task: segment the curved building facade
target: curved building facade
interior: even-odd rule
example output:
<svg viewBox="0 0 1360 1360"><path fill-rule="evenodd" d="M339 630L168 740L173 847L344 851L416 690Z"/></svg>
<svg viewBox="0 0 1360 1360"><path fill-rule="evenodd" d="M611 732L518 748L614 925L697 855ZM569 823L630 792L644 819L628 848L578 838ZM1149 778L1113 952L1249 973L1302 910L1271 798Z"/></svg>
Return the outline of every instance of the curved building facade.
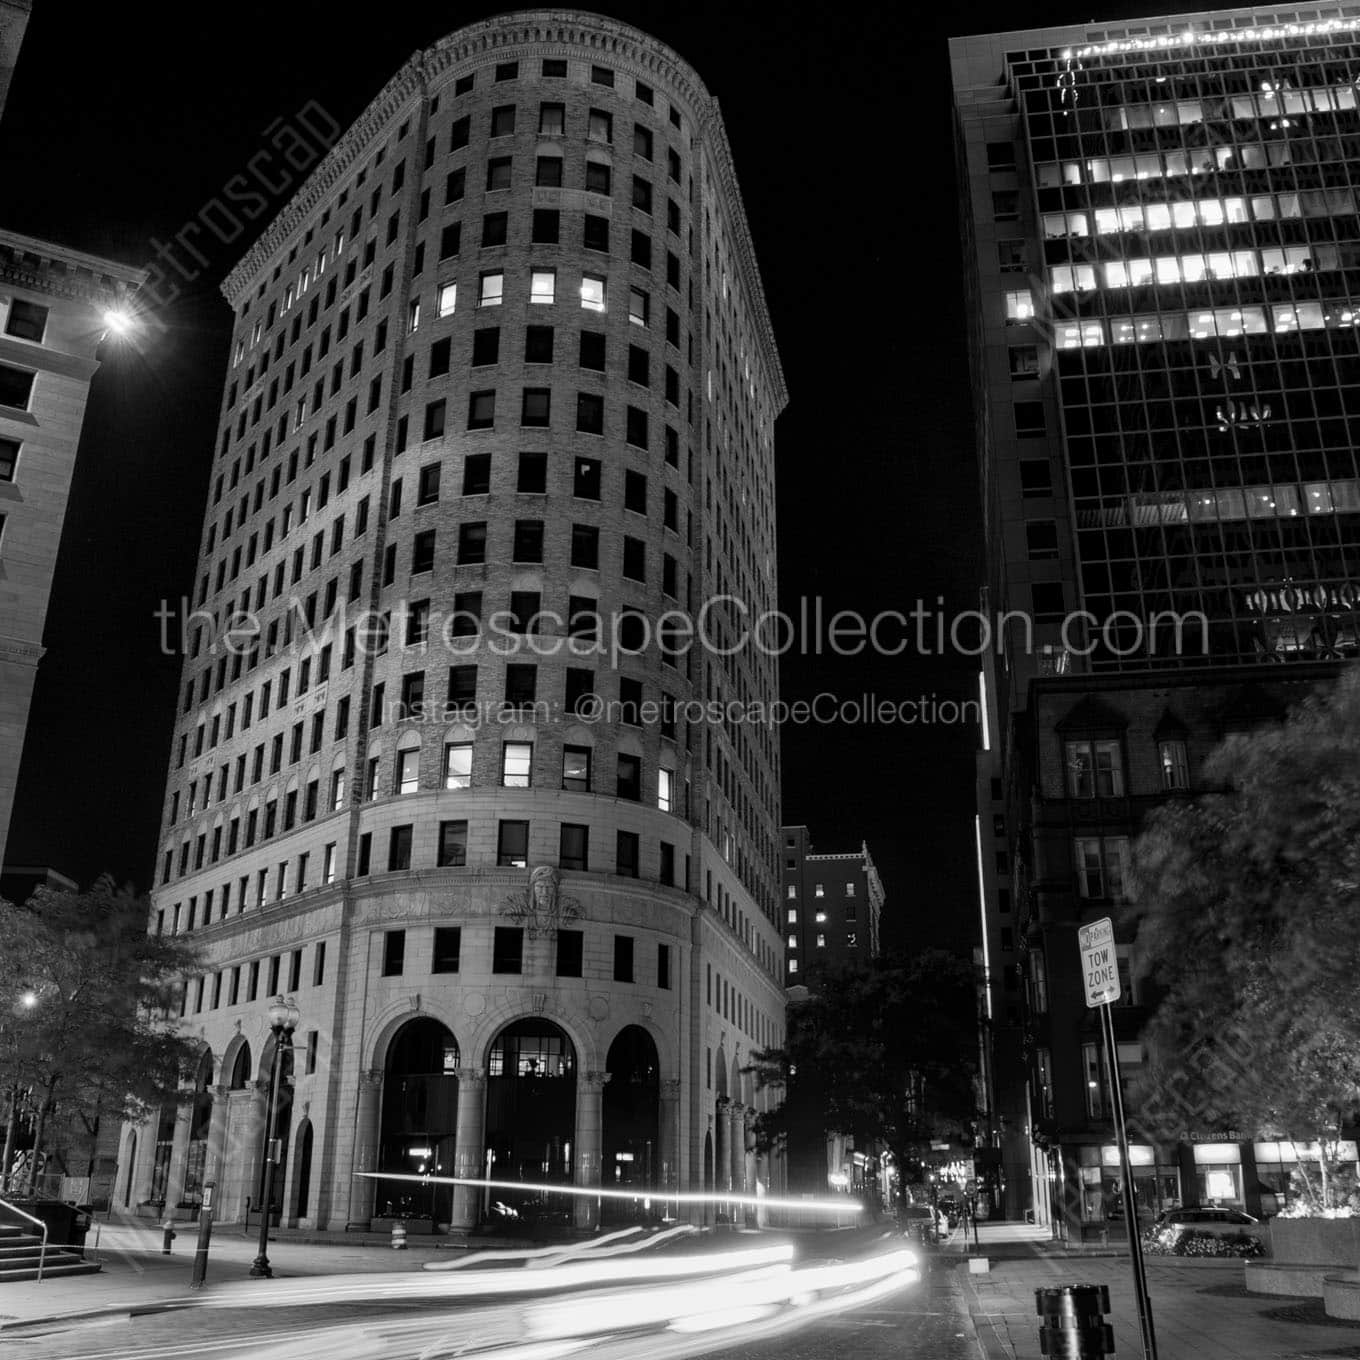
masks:
<svg viewBox="0 0 1360 1360"><path fill-rule="evenodd" d="M783 1035L783 952L778 924L779 751L774 727L746 719L776 697L775 659L740 645L744 618L775 606L773 422L787 398L717 103L680 57L644 34L600 17L541 10L481 22L414 56L347 133L223 285L236 316L159 847L152 929L191 934L203 969L185 982L183 1024L203 1039L204 1061L181 1105L124 1132L116 1205L192 1215L214 1179L217 1218L231 1222L261 1203L270 997L291 993L300 1011L279 1118L283 1175L274 1202L284 1224L358 1228L390 1217L467 1228L487 1213L489 1194L353 1173L432 1174L637 1190L637 1200L603 1201L606 1217L656 1211L665 1189L724 1191L777 1188L781 1172L754 1153L749 1053ZM496 1190L528 1216L597 1222L599 1199Z"/></svg>

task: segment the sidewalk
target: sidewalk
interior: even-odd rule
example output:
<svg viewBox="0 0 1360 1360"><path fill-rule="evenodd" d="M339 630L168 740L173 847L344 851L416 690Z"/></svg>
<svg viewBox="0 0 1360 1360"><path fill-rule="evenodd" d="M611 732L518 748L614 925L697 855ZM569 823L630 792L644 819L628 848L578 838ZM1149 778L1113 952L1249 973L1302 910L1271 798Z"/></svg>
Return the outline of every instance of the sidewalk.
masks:
<svg viewBox="0 0 1360 1360"><path fill-rule="evenodd" d="M93 1230L86 1242L86 1258L103 1263L99 1274L0 1285L0 1326L109 1310L131 1312L161 1306L172 1300L202 1296L189 1286L197 1237L195 1225L183 1225L168 1257L161 1254L162 1234L159 1227L130 1222L122 1224L101 1223L97 1247ZM321 1244L306 1240L291 1241L271 1233L268 1256L276 1279L360 1272L421 1271L425 1262L463 1254L463 1239L411 1237L407 1251L393 1251L385 1238L377 1246L355 1241ZM258 1237L227 1229L214 1231L210 1245L205 1288L249 1279L249 1268L258 1251ZM474 1239L473 1249L506 1247L507 1241ZM256 1282L264 1292L278 1287L274 1280Z"/></svg>
<svg viewBox="0 0 1360 1360"><path fill-rule="evenodd" d="M1319 1354L1339 1357L1360 1355L1360 1326L1322 1322L1322 1308L1300 1300L1246 1295L1241 1261L1148 1259L1147 1270L1155 1331L1161 1360L1275 1360ZM1133 1360L1143 1354L1128 1258L1089 1257L1081 1259L994 1260L990 1274L964 1275L979 1341L987 1360L1029 1360L1040 1355L1034 1292L1037 1287L1073 1284L1103 1284L1109 1287L1116 1356Z"/></svg>

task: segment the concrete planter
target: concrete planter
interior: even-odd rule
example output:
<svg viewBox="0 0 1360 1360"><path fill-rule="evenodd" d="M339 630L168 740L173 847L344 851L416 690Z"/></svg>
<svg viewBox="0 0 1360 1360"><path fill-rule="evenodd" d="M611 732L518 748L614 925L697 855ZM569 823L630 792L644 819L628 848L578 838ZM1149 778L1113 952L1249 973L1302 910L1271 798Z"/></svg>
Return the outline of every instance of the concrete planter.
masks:
<svg viewBox="0 0 1360 1360"><path fill-rule="evenodd" d="M1360 1218L1340 1219L1312 1218L1276 1219L1268 1224L1268 1240L1271 1259L1282 1264L1307 1265L1330 1265L1349 1269L1360 1265Z"/></svg>
<svg viewBox="0 0 1360 1360"><path fill-rule="evenodd" d="M1337 1307L1355 1310L1332 1314L1339 1317L1360 1317L1360 1279L1353 1268L1360 1264L1360 1219L1278 1218L1269 1222L1267 1237L1269 1259L1245 1263L1244 1284L1249 1292L1329 1299L1334 1297Z"/></svg>

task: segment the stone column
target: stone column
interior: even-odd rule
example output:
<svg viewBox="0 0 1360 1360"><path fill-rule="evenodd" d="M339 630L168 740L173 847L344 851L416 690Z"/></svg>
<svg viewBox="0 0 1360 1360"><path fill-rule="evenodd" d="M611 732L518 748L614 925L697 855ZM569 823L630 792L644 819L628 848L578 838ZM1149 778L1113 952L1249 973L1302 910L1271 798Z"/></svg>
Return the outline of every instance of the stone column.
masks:
<svg viewBox="0 0 1360 1360"><path fill-rule="evenodd" d="M602 1092L609 1075L606 1071L581 1071L577 1089L575 1179L576 1185L597 1188L601 1185L602 1161ZM599 1220L599 1200L587 1195L575 1196L575 1227L584 1230L595 1230Z"/></svg>
<svg viewBox="0 0 1360 1360"><path fill-rule="evenodd" d="M678 1161L680 1144L679 1129L681 1082L677 1079L665 1079L660 1082L658 1114L659 1174L656 1185L666 1197L680 1190L682 1183ZM667 1204L664 1212L669 1215L671 1205Z"/></svg>
<svg viewBox="0 0 1360 1360"><path fill-rule="evenodd" d="M384 1073L378 1069L361 1073L358 1085L352 1172L370 1172L376 1170L380 1129L381 1101ZM379 1183L368 1177L352 1175L351 1182L347 1228L368 1228Z"/></svg>
<svg viewBox="0 0 1360 1360"><path fill-rule="evenodd" d="M128 1210L135 1214L140 1206L148 1202L150 1194L154 1168L155 1149L159 1115L159 1111L153 1109L149 1117L137 1127L137 1143L131 1202Z"/></svg>
<svg viewBox="0 0 1360 1360"><path fill-rule="evenodd" d="M183 1192L190 1127L192 1119L192 1105L181 1105L177 1108L171 1155L166 1183L166 1217L173 1217L175 1209L183 1197Z"/></svg>
<svg viewBox="0 0 1360 1360"><path fill-rule="evenodd" d="M454 1176L463 1179L483 1179L485 1174L485 1104L487 1076L485 1072L462 1069L458 1071L458 1095L455 1143ZM454 1190L451 1225L452 1229L471 1230L479 1223L482 1189L473 1185L455 1185Z"/></svg>
<svg viewBox="0 0 1360 1360"><path fill-rule="evenodd" d="M227 1096L227 1123L225 1145L217 1195L217 1208L213 1218L218 1222L244 1222L246 1198L258 1196L257 1184L264 1133L266 1095L256 1082L244 1088L233 1090Z"/></svg>
<svg viewBox="0 0 1360 1360"><path fill-rule="evenodd" d="M730 1099L719 1099L717 1105L714 1169L714 1186L715 1194L720 1201L731 1192L732 1145L733 1131L733 1108Z"/></svg>
<svg viewBox="0 0 1360 1360"><path fill-rule="evenodd" d="M734 1101L731 1108L731 1121L732 1139L730 1149L731 1190L734 1195L745 1194L746 1126L747 1107ZM738 1206L733 1213L734 1222L744 1215L744 1209Z"/></svg>
<svg viewBox="0 0 1360 1360"><path fill-rule="evenodd" d="M213 1103L209 1126L204 1174L205 1182L210 1180L220 1185L220 1176L226 1145L229 1091L226 1086L219 1085L211 1088Z"/></svg>

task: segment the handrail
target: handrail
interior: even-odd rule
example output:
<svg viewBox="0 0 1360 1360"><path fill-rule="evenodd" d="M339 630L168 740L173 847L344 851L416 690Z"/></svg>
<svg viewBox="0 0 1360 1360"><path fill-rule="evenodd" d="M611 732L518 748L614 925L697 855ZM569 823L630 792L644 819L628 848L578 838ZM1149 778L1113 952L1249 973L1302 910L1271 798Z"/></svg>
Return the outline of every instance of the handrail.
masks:
<svg viewBox="0 0 1360 1360"><path fill-rule="evenodd" d="M10 1202L0 1199L0 1208L8 1209L29 1222L37 1225L41 1228L42 1240L36 1284L42 1282L48 1234L48 1225L41 1219L29 1214Z"/></svg>

